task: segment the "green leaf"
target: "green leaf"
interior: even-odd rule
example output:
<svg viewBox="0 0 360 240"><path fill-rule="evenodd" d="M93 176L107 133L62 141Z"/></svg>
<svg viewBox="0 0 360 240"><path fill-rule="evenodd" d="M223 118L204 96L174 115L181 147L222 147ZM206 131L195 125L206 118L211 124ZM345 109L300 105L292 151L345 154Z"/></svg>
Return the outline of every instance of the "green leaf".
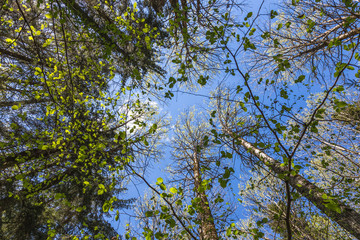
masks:
<svg viewBox="0 0 360 240"><path fill-rule="evenodd" d="M111 206L112 205L108 202L105 202L102 209L103 209L103 212L108 212Z"/></svg>
<svg viewBox="0 0 360 240"><path fill-rule="evenodd" d="M170 219L166 222L169 224L170 228L174 228L176 225L176 224L175 220L171 218L172 219Z"/></svg>
<svg viewBox="0 0 360 240"><path fill-rule="evenodd" d="M311 126L310 131L314 133L318 133L318 128L315 126Z"/></svg>
<svg viewBox="0 0 360 240"><path fill-rule="evenodd" d="M162 183L159 185L161 190L165 191L166 189L166 185Z"/></svg>
<svg viewBox="0 0 360 240"><path fill-rule="evenodd" d="M163 180L160 176L158 179L157 177L157 181L156 184L159 185L164 182L163 181Z"/></svg>
<svg viewBox="0 0 360 240"><path fill-rule="evenodd" d="M154 212L152 211L146 211L145 214L146 217L152 217L154 214Z"/></svg>
<svg viewBox="0 0 360 240"><path fill-rule="evenodd" d="M61 193L56 193L55 198L57 200L65 197L65 195Z"/></svg>
<svg viewBox="0 0 360 240"><path fill-rule="evenodd" d="M304 75L300 75L295 81L295 83L302 82L305 78L305 76Z"/></svg>
<svg viewBox="0 0 360 240"><path fill-rule="evenodd" d="M225 178L225 179L230 177L230 173L229 169L225 169L225 174L224 172L223 178Z"/></svg>
<svg viewBox="0 0 360 240"><path fill-rule="evenodd" d="M169 190L171 193L176 194L177 193L177 189L173 187L172 186Z"/></svg>
<svg viewBox="0 0 360 240"><path fill-rule="evenodd" d="M22 180L25 176L25 174L19 174L15 176L15 179L20 180Z"/></svg>
<svg viewBox="0 0 360 240"><path fill-rule="evenodd" d="M226 233L227 236L230 237L232 233L232 228L227 228Z"/></svg>
<svg viewBox="0 0 360 240"><path fill-rule="evenodd" d="M347 106L348 104L345 102L343 101L339 101L335 103L337 107L342 108Z"/></svg>
<svg viewBox="0 0 360 240"><path fill-rule="evenodd" d="M253 13L251 12L249 12L245 18L244 20L246 21L247 20L252 17Z"/></svg>

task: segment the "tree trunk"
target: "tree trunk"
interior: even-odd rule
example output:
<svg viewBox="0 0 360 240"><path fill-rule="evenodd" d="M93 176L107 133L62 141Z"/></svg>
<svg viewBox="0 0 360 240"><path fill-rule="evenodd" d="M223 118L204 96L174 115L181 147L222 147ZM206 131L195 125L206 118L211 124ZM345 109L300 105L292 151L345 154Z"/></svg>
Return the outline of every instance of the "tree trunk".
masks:
<svg viewBox="0 0 360 240"><path fill-rule="evenodd" d="M318 187L299 174L294 176L290 175L288 180L291 186L297 190L302 196L306 198L325 214L333 221L337 223L352 235L358 239L360 239L360 214L354 210L349 206L335 199L331 200L337 204L341 211L340 213L325 206L330 202L323 198L324 190ZM239 144L243 147L249 152L255 156L277 174L282 174L287 175L288 172L286 167L282 167L280 162L272 158L263 152L259 149L255 147L250 143L241 138L237 138Z"/></svg>
<svg viewBox="0 0 360 240"><path fill-rule="evenodd" d="M194 173L194 184L196 195L200 200L200 207L199 216L201 220L200 231L201 240L215 240L219 239L215 225L212 213L210 209L209 202L207 197L205 193L205 191L199 191L199 188L201 185L202 180L200 170L200 165L198 157L196 150L195 149L194 157L193 161L194 161L193 169Z"/></svg>

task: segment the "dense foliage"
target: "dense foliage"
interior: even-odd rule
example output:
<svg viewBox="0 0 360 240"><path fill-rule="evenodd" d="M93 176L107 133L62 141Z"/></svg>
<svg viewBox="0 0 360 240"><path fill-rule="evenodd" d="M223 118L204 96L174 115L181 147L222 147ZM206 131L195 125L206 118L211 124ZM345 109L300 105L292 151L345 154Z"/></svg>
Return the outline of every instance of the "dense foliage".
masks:
<svg viewBox="0 0 360 240"><path fill-rule="evenodd" d="M125 0L106 1L74 0L2 0L0 10L0 212L0 238L5 239L309 239L360 239L359 78L359 32L360 6L356 0L298 0L286 1L269 11L263 9L264 0L255 12L249 12L246 7L234 1L211 0L203 1L150 0L135 3ZM161 101L170 101L179 89L192 91L205 86L211 89L206 95L206 114L200 113L198 107L184 114L174 126L169 125L156 107ZM159 160L161 149L171 160L166 176L157 176L157 183L150 182L146 173L152 162ZM134 179L145 183L150 193L136 200L123 197L129 181ZM135 215L125 232L119 232L114 223L122 219L121 209L135 207ZM160 138L165 132L169 136L170 146Z"/></svg>
<svg viewBox="0 0 360 240"><path fill-rule="evenodd" d="M118 235L107 219L109 209L113 212L121 208L128 207L132 200L121 199L121 192L125 190L122 178L125 165L134 160L134 156L140 151L146 151L148 143L154 132L142 122L152 111L147 103L142 103L127 92L146 83L138 81L148 72L161 72L160 67L156 66L153 47L160 33L157 29L158 24L153 17L122 1L109 3L58 1L17 1L2 1L1 10L1 129L1 202L0 206L2 214L0 234L4 239L43 239L55 237L85 237L112 238ZM139 126L143 128L141 132L134 130ZM131 128L127 125L132 122Z"/></svg>

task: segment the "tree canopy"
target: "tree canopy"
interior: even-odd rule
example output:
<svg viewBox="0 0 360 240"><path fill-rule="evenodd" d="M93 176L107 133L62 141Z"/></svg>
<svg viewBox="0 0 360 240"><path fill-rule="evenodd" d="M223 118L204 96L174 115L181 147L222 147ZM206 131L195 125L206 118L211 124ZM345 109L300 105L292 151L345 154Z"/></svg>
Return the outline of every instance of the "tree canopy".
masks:
<svg viewBox="0 0 360 240"><path fill-rule="evenodd" d="M255 11L236 1L214 0L205 1L147 0L137 2L124 0L2 0L0 9L0 239L9 239L251 239L360 239L360 158L359 139L360 103L359 32L360 6L356 0L286 0L267 9L263 6L274 1L259 1ZM171 102L179 91L204 97L205 105L187 109L173 125L161 104ZM132 188L130 181L141 181L146 187L143 197L128 197L124 194ZM133 216L123 231L116 226L125 222L126 212ZM165 173L156 168L160 160L169 165ZM195 93L199 89L206 93Z"/></svg>

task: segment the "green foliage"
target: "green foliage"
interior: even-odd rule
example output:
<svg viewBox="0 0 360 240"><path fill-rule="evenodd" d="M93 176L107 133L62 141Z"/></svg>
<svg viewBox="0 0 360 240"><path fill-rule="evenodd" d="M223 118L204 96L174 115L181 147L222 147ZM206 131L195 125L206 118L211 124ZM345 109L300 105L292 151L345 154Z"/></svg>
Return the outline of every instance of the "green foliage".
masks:
<svg viewBox="0 0 360 240"><path fill-rule="evenodd" d="M262 15L250 13L232 22L231 16L235 12L225 12L206 29L205 34L204 46L223 50L220 67L236 84L224 80L223 85L212 97L216 99L209 123L214 128L211 132L215 138L212 142L225 144L237 153L233 156L224 151L218 150L222 157L239 157L243 162L245 167L249 167L255 172L249 176L259 174L263 168L270 172L264 178L273 175L282 181L286 190L277 200L285 203L281 208L282 228L273 228L269 233L261 229L269 223L260 219L241 232L255 238L259 238L280 233L283 237L308 238L305 231L296 230L297 221L302 222L311 234L322 236L326 232L335 236L338 230L340 236L344 236L344 230L340 230L332 221L336 222L356 237L360 234L359 226L352 220L348 221L346 210L353 211L355 219L360 219L353 201L357 201L359 194L352 184L357 172L359 147L353 142L358 140L358 129L350 126L353 119L357 126L355 105L358 100L359 85L353 80L351 71L356 70L358 57L357 50L358 18L352 16L358 11L358 2L344 1L336 5L329 1L294 1L284 2L281 9L269 11L268 27L255 27ZM180 78L171 77L169 81L171 89L179 82L191 79L189 73L195 67L187 65L177 53L173 63L178 65ZM307 217L299 216L292 212L297 203L310 202L320 210L309 210ZM330 219L331 227L324 232L309 219L324 213ZM215 178L222 188L228 189L228 178L232 172L230 168ZM198 75L194 74L192 78L202 85L209 84L204 79L205 74ZM196 196L188 213L192 216L197 214L193 207L197 202ZM240 231L237 225L227 229L229 237L234 231ZM267 182L268 192L278 190L271 188L271 182ZM183 47L187 48L187 41L183 41ZM214 13L218 13L220 8L214 8ZM253 190L261 186L251 185ZM268 202L262 209L272 205ZM167 96L171 98L171 90Z"/></svg>
<svg viewBox="0 0 360 240"><path fill-rule="evenodd" d="M142 199L137 207L140 232L130 229L125 235L126 239L194 239L284 238L293 239L344 239L348 236L360 237L359 192L359 104L358 63L359 7L357 1L286 1L277 9L270 10L265 20L262 10L240 14L240 4L219 0L203 1L146 1L132 4L128 1L9 0L1 2L0 13L0 90L0 208L1 214L0 235L6 239L85 238L103 239L120 238L108 220L111 216L118 222L121 208L128 207L132 200L120 199L129 175L137 176L153 190L150 198ZM174 98L177 87L185 86L192 89L210 86L219 73L226 75L220 87L209 96L209 119L196 118L199 112L189 112L176 124L172 144L174 163L170 169L171 179L157 176L156 184L151 185L140 172L157 153L156 144L162 131L162 124L155 120L156 112L144 94L154 95L162 100ZM226 200L225 192L238 183L232 176L239 175L239 170L227 163L233 159L243 167L240 195L233 195L250 210L249 218L242 220L229 219L234 210ZM166 80L157 60L164 58L170 69ZM261 27L261 20L268 21Z"/></svg>
<svg viewBox="0 0 360 240"><path fill-rule="evenodd" d="M119 235L107 220L113 211L128 207L133 199L118 199L120 193L126 190L123 186L124 170L141 151L149 149L144 142L150 142L151 136L156 136L157 124L148 129L143 121L149 117L152 110L147 103L142 103L138 100L127 101L130 90L138 88L145 84L142 78L148 72L162 73L161 68L156 65L153 45L161 38L160 25L154 17L122 1L108 2L48 1L15 1L2 1L0 27L1 31L0 50L2 59L0 76L1 80L0 111L1 118L0 133L1 168L0 181L0 204L1 218L0 235L6 239L78 238L110 239Z"/></svg>

